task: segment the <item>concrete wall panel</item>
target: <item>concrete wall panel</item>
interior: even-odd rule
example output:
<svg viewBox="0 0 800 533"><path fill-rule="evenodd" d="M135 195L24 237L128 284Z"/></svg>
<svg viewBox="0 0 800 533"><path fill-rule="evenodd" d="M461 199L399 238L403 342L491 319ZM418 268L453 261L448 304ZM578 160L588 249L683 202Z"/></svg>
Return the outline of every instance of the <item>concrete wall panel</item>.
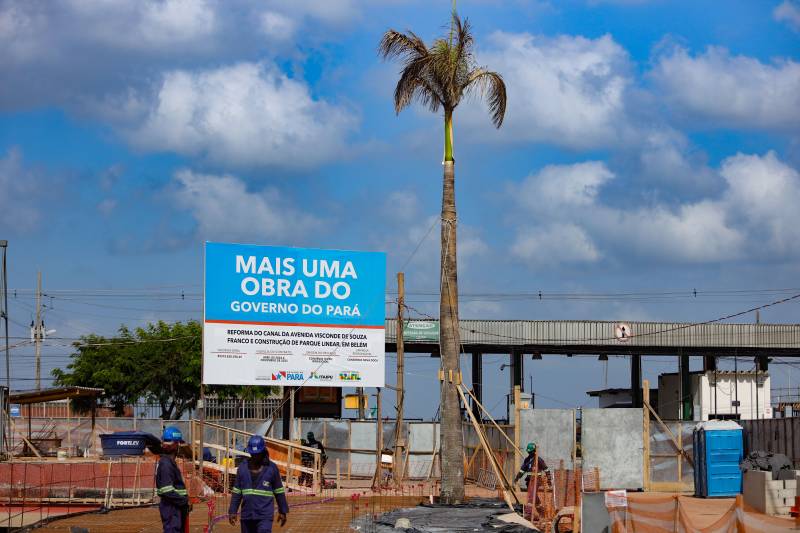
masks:
<svg viewBox="0 0 800 533"><path fill-rule="evenodd" d="M551 469L558 468L561 461L563 460L565 468L572 468L572 457L574 442L575 430L574 426L575 420L574 410L568 409L532 409L520 411L520 445L524 451L528 442L536 442L540 455ZM513 436L513 430L509 430L510 435Z"/></svg>
<svg viewBox="0 0 800 533"><path fill-rule="evenodd" d="M641 409L582 409L581 439L584 469L597 467L599 469L601 489L622 489L637 490L643 488L643 417Z"/></svg>
<svg viewBox="0 0 800 533"><path fill-rule="evenodd" d="M375 450L376 446L376 425L374 421L368 422L351 422L351 448L355 450Z"/></svg>

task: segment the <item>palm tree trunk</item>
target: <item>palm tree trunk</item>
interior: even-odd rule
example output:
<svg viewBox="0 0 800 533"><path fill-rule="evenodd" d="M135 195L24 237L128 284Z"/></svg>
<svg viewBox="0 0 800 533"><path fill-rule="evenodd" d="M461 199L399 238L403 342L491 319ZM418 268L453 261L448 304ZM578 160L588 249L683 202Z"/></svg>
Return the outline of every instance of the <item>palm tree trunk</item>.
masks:
<svg viewBox="0 0 800 533"><path fill-rule="evenodd" d="M459 331L456 248L456 210L454 188L454 162L452 156L452 111L445 113L445 156L444 167L441 236L441 259L440 342L441 362L444 372L444 379L441 384L441 422L440 426L441 458L441 499L443 503L454 504L464 501L464 477L462 424L459 398L456 388L460 374L460 338Z"/></svg>

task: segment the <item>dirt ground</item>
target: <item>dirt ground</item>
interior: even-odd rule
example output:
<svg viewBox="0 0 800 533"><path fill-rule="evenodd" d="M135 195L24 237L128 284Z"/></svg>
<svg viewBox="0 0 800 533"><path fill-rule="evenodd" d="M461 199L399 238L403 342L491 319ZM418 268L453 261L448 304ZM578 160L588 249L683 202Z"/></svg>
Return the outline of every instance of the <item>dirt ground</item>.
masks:
<svg viewBox="0 0 800 533"><path fill-rule="evenodd" d="M413 497L376 497L360 499L356 505L348 498L340 498L330 502L302 505L291 509L286 526L282 528L275 523L273 531L277 533L350 533L349 523L357 516L364 514L381 514L402 507L411 507L417 505L422 499ZM90 514L58 520L36 530L45 533L69 533L72 526L85 527L91 533L109 532L120 533L145 533L162 531L157 507L113 511L105 514ZM190 517L190 532L195 533L202 533L208 522L208 509L206 505L197 504ZM211 529L215 533L228 533L239 532L241 528L230 526L226 520L221 520Z"/></svg>
<svg viewBox="0 0 800 533"><path fill-rule="evenodd" d="M281 528L276 523L273 530L278 533L351 533L349 525L356 517L364 515L379 515L402 507L413 507L426 499L419 496L375 496L363 495L355 503L351 497L341 497L319 501L295 501L286 526ZM87 514L54 521L36 531L51 533L69 533L72 526L85 527L91 533L111 532L118 533L145 533L161 531L158 507L118 510L103 514ZM711 525L729 509L733 502L732 498L704 499L685 497L683 501L684 508L694 525L701 528ZM195 504L190 520L190 532L202 533L209 522L209 508L206 503ZM239 527L230 526L226 519L216 521L211 531L215 533L232 533L240 531ZM630 495L641 502L651 498L663 498L664 493L639 493ZM227 501L221 498L217 500L212 516L217 517L224 513Z"/></svg>

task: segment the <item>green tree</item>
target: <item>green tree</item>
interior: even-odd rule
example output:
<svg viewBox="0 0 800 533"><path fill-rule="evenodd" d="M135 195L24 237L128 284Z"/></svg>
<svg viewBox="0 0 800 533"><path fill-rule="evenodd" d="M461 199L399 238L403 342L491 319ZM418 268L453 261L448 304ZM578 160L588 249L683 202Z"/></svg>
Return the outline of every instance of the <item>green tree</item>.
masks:
<svg viewBox="0 0 800 533"><path fill-rule="evenodd" d="M102 399L110 405L119 416L126 406L141 400L157 403L161 410L161 419L180 419L183 414L196 407L200 391L200 380L202 325L197 321L168 323L160 321L134 330L121 326L116 337L86 336L74 344L76 350L66 370L55 369L53 373L57 386L83 386L103 388L105 393ZM268 395L272 389L265 387L216 386L207 388L207 392L222 398L254 399ZM86 400L75 405L85 410L91 409Z"/></svg>
<svg viewBox="0 0 800 533"><path fill-rule="evenodd" d="M450 36L434 40L429 48L420 37L410 31L404 33L389 29L384 35L379 45L379 53L385 58L399 58L403 64L394 94L395 109L397 114L415 100L435 113L443 112L444 124L444 162L441 222L440 317L440 341L441 363L445 376L458 376L460 348L458 312L455 182L453 147L453 113L465 96L476 91L486 99L493 124L498 128L502 125L506 108L506 88L501 75L477 65L473 52L473 37L469 22L460 18L453 9ZM441 385L441 457L442 463L441 498L447 503L460 503L464 498L463 443L459 397L454 383L447 379Z"/></svg>
<svg viewBox="0 0 800 533"><path fill-rule="evenodd" d="M136 401L142 395L138 379L138 370L135 362L127 356L126 345L134 340L133 334L124 326L119 329L117 337L106 337L93 334L81 337L80 341L74 343L76 352L72 354L72 362L68 364L66 371L58 368L51 371L55 379L54 385L63 386L81 386L103 388L105 393L102 399L119 415L123 413L124 407ZM85 412L91 410L92 406L88 398L73 399L74 406L79 410Z"/></svg>

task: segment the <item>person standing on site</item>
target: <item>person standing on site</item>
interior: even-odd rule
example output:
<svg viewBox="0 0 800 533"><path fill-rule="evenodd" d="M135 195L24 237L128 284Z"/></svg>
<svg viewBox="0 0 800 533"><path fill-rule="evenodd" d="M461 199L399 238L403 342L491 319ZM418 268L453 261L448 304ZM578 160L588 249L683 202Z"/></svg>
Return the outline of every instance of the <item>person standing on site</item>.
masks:
<svg viewBox="0 0 800 533"><path fill-rule="evenodd" d="M536 447L535 443L528 443L526 450L528 454L523 461L520 470L516 476L514 481L517 482L524 476L526 476L525 481L525 491L530 483L531 476L534 468L534 460L536 457L538 465L537 469L539 473L547 471L547 466L541 457L536 456Z"/></svg>
<svg viewBox="0 0 800 533"><path fill-rule="evenodd" d="M324 446L320 441L316 440L314 432L309 431L306 436L306 440L301 440L301 444L306 447L315 448L320 451L320 478L324 483L323 478L324 467L327 461L327 457ZM304 467L314 468L314 461L312 453L304 451L301 454L301 462ZM301 485L311 486L313 482L313 477L310 473L304 472L301 475L298 481Z"/></svg>
<svg viewBox="0 0 800 533"><path fill-rule="evenodd" d="M162 452L156 467L156 485L157 493L160 498L159 509L164 533L184 533L185 525L191 507L189 503L188 494L181 472L175 460L180 444L184 442L181 431L177 427L169 426L164 429L162 437Z"/></svg>
<svg viewBox="0 0 800 533"><path fill-rule="evenodd" d="M228 512L230 525L236 525L239 508L241 503L241 533L270 533L272 530L275 501L278 506L278 521L281 526L285 525L288 511L288 506L278 467L270 461L264 438L258 435L249 438L246 450L251 456L239 465Z"/></svg>

